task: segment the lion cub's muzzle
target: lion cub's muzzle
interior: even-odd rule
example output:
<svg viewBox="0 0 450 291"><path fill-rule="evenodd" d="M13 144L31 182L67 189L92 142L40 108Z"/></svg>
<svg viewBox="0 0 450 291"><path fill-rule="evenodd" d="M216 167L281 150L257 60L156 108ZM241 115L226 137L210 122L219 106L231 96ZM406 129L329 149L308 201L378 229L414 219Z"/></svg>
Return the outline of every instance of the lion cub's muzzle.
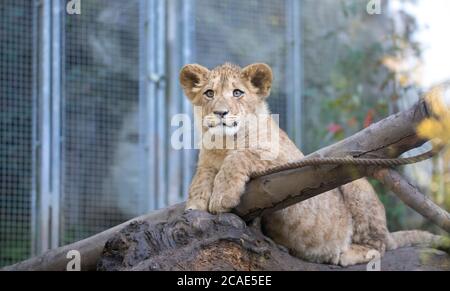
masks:
<svg viewBox="0 0 450 291"><path fill-rule="evenodd" d="M232 135L236 133L239 129L239 117L235 115L226 114L219 117L217 114L210 114L205 116L203 120L203 125L210 133L218 135Z"/></svg>

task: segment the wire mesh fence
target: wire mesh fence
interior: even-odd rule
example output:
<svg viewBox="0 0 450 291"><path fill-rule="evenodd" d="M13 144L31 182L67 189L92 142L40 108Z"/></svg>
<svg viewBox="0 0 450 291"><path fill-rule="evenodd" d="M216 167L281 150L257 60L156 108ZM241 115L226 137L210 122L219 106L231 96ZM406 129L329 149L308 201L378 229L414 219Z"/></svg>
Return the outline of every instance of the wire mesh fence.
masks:
<svg viewBox="0 0 450 291"><path fill-rule="evenodd" d="M243 66L257 62L263 62L269 64L273 69L275 78L271 96L269 102L272 113L280 115L280 127L286 128L287 105L286 100L286 87L283 82L287 81L285 72L289 44L286 40L288 23L287 17L288 1L255 0L241 1L237 0L221 1L198 0L194 4L202 9L196 9L195 22L195 60L211 68L226 62L231 62Z"/></svg>
<svg viewBox="0 0 450 291"><path fill-rule="evenodd" d="M0 132L0 266L8 264L24 259L30 255L31 248L33 196L33 166L34 162L33 141L34 76L34 54L35 10L34 2L29 0L4 0L0 5Z"/></svg>
<svg viewBox="0 0 450 291"><path fill-rule="evenodd" d="M139 140L139 125L138 121L139 87L138 77L139 71L139 7L137 1L83 1L83 14L65 17L65 56L64 60L65 96L63 114L63 195L61 213L63 221L61 243L65 244L89 236L144 212L147 198L143 188L144 175Z"/></svg>

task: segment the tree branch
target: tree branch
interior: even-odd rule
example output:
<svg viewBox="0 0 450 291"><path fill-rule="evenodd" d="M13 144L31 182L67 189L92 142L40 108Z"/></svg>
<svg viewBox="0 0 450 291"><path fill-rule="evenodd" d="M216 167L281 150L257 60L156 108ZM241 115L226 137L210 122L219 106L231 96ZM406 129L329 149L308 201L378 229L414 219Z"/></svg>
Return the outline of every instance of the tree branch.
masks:
<svg viewBox="0 0 450 291"><path fill-rule="evenodd" d="M450 234L450 214L446 211L438 206L433 201L423 194L419 192L417 188L412 185L396 171L391 169L381 169L376 171L371 175L381 182L407 205L432 222Z"/></svg>

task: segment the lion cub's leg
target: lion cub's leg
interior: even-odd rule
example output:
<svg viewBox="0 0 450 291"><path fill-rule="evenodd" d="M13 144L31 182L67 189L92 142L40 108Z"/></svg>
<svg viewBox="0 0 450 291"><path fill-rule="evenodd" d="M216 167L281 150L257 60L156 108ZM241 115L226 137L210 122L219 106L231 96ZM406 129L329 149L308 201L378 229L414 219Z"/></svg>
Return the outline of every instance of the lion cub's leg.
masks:
<svg viewBox="0 0 450 291"><path fill-rule="evenodd" d="M239 152L235 152L226 157L216 177L215 176L213 191L209 204L209 212L214 214L228 212L239 204L241 196L245 189L245 184L249 181L249 176L252 170L264 167L267 162L259 158L259 154L249 151L243 151Z"/></svg>
<svg viewBox="0 0 450 291"><path fill-rule="evenodd" d="M344 266L348 266L358 264L367 263L373 259L374 258L374 254L378 254L379 252L367 246L360 245L356 244L351 244L349 248L340 255L339 264L339 265Z"/></svg>
<svg viewBox="0 0 450 291"><path fill-rule="evenodd" d="M384 207L370 183L364 178L339 187L344 198L345 204L352 216L353 226L353 231L352 242L355 244L368 246L379 251L382 256L384 254L389 233L387 227Z"/></svg>
<svg viewBox="0 0 450 291"><path fill-rule="evenodd" d="M208 211L208 206L211 195L213 188L214 179L216 175L217 171L213 168L207 167L199 167L194 177L189 190L189 196L188 200L186 204L186 209L192 209L199 210Z"/></svg>

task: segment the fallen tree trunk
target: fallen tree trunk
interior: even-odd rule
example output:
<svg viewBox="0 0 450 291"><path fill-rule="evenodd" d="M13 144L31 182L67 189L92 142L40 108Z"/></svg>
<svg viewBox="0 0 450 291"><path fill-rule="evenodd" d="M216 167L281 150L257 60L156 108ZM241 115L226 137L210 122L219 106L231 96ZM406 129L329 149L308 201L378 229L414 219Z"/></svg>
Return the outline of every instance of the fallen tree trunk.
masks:
<svg viewBox="0 0 450 291"><path fill-rule="evenodd" d="M235 215L230 213L215 215L199 211L190 211L181 216L175 217L166 222L156 223L149 223L145 221L131 223L108 241L98 265L98 270L105 271L241 271L281 270L324 271L368 270L368 266L364 264L353 266L345 267L307 262L290 255L285 248L279 246L263 235L257 227L248 227L245 222ZM426 248L406 248L387 252L378 265L374 262L368 265L370 270L450 270L450 255L442 251Z"/></svg>
<svg viewBox="0 0 450 291"><path fill-rule="evenodd" d="M247 222L260 215L278 210L299 202L367 175L367 168L360 166L326 165L328 166L312 166L280 172L257 178L249 182L240 204L234 211ZM417 136L415 130L417 124L430 116L431 112L425 101L421 100L408 110L397 113L340 142L318 151L306 157L340 157L351 156L357 158L394 158L405 152L421 145L426 141ZM68 260L65 255L71 250L78 250L81 255L81 270L93 270L100 256L104 245L108 238L134 221L145 221L151 223L166 221L170 218L183 214L184 204L177 205L148 214L132 220L76 243L49 251L38 257L4 268L4 270L65 270Z"/></svg>

